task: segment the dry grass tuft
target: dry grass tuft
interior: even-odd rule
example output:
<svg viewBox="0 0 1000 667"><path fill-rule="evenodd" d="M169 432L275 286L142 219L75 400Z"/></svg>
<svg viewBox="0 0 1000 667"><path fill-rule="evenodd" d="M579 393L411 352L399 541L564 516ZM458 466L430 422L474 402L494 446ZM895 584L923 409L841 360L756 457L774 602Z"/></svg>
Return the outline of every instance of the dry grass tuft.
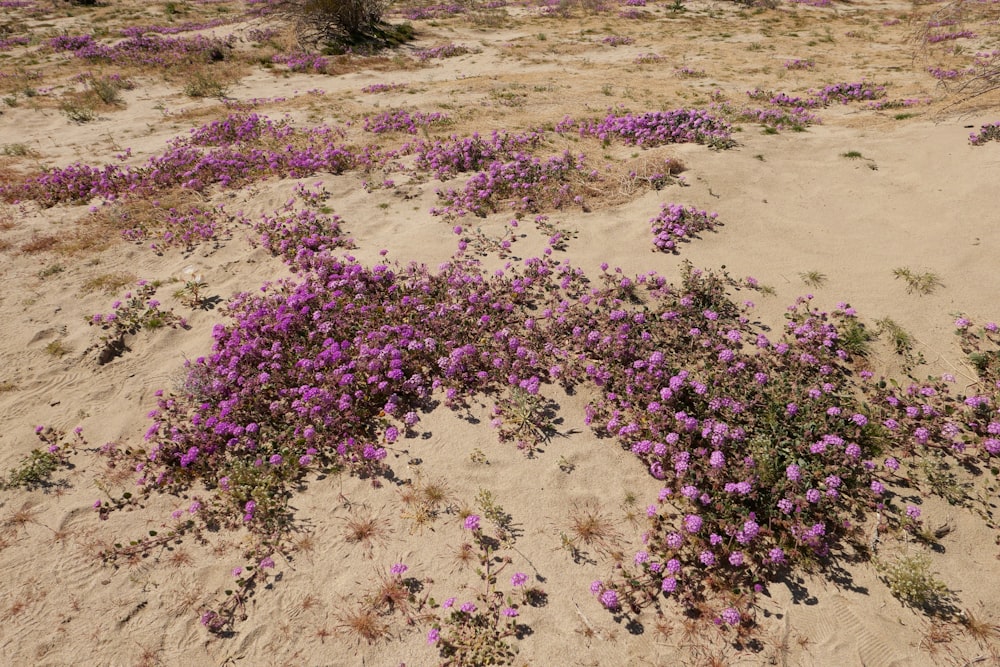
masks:
<svg viewBox="0 0 1000 667"><path fill-rule="evenodd" d="M84 293L89 293L97 291L110 295L116 294L127 286L132 285L138 280L137 275L123 271L121 272L103 274L89 279L84 282L81 288Z"/></svg>
<svg viewBox="0 0 1000 667"><path fill-rule="evenodd" d="M348 543L361 546L364 550L366 557L371 558L375 547L387 545L392 530L386 520L379 515L365 508L345 519L344 534L345 538Z"/></svg>
<svg viewBox="0 0 1000 667"><path fill-rule="evenodd" d="M21 252L25 254L34 254L43 252L54 251L60 245L61 239L59 236L53 235L34 234L31 239L20 247Z"/></svg>
<svg viewBox="0 0 1000 667"><path fill-rule="evenodd" d="M596 502L573 503L568 519L569 538L573 545L579 548L581 544L595 549L602 552L609 552L613 550L619 538L613 522L607 517Z"/></svg>
<svg viewBox="0 0 1000 667"><path fill-rule="evenodd" d="M377 611L366 605L360 605L350 609L344 610L337 614L337 629L345 636L354 640L356 644L364 643L371 645L388 640L391 636L390 629L382 617Z"/></svg>

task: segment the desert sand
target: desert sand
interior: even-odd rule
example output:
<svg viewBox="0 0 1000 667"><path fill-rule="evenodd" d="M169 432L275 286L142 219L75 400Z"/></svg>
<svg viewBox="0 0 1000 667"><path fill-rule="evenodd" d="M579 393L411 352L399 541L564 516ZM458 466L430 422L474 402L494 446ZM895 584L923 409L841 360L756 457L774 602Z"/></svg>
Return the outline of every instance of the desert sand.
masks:
<svg viewBox="0 0 1000 667"><path fill-rule="evenodd" d="M515 535L497 588L510 592L509 576L522 571L542 594L517 606L526 631L509 639L515 665L1000 665L1000 549L994 516L998 479L988 468L967 477L967 503L916 490L926 527L948 526L929 546L900 530L884 536L870 559L844 560L845 546L811 572L794 571L769 584L744 632L689 618L667 601L624 620L602 608L589 589L593 580L611 580L642 546L646 508L663 486L634 455L584 422L592 392L543 388L559 406L556 433L528 457L490 426L495 395L470 395L467 410L429 409L411 433L386 447L391 481L309 470L288 497L293 518L267 572L226 632L211 634L202 621L261 553L246 526L192 532L147 550L118 547L177 525L170 514L213 496L203 484L145 494L136 484L158 391L185 393L185 361L211 355L213 326L229 325L228 300L292 275L284 262L260 245L253 223L282 209L299 185L326 193L322 205L337 215L358 261L440 264L457 252L455 225L515 241L505 258L490 250L480 259L489 270L541 254L548 234L505 206L482 218L432 215L440 188L461 188L468 173L440 181L402 169L319 171L299 178L250 176L238 187L175 188L111 202L99 196L47 205L12 190L43 170L74 164L141 166L196 128L235 114L257 113L296 128L339 127L349 145L397 148L409 141L545 129L544 156L578 152L607 177L586 190L587 203L542 211L567 237L561 256L596 277L603 262L630 275L651 271L679 281L684 264L754 279L767 290L734 292L734 300L753 299L758 321L778 332L786 306L807 293L825 311L848 302L876 338L861 363L876 376L900 380L951 374L958 394L975 394L977 372L957 344L956 317L983 323L997 317L1000 141L971 146L969 134L1000 118L1000 97L928 71L968 68L974 55L1000 48L996 3L869 1L751 7L714 1L597 6L475 3L406 18L416 5L394 3L386 19L414 26L414 39L373 56L329 56L322 71L294 72L271 56L298 51L291 27L240 2L106 3L95 6L33 0L0 8L0 38L27 37L0 50L0 177L8 187L0 217L0 461L7 487L0 490L0 662L6 665L447 665L428 637L448 597L471 601L483 584L460 550L470 540L464 517L484 514L484 493L510 517ZM563 118L600 119L612 112L760 107L746 92L757 89L803 96L832 84L857 80L884 85L886 109L860 101L809 108L819 121L795 131L737 119L729 149L684 142L648 148L552 130ZM174 37L233 37L233 54L197 71L221 86L208 94L191 89L192 69L87 61L48 45L55 36L89 34L111 46L129 26L184 26ZM155 297L187 325L130 332L110 353L92 316L110 311L139 280L162 281ZM873 560L925 553L957 613L914 608L893 595ZM668 201L717 213L719 225L679 244L675 253L655 252L649 222ZM164 242L154 199L167 206L225 207L216 235L187 244ZM86 438L46 480L16 484L12 476L39 446L38 425ZM374 628L360 632L355 621L395 563L405 563L411 598L374 614ZM447 114L449 122L378 135L364 130L365 119L395 109ZM662 188L630 187L623 175L670 157L685 169ZM110 104L88 95L85 73L131 79ZM590 512L605 532L592 543L573 533L574 518ZM150 221L145 239L123 239L121 216ZM468 47L455 57L420 60L420 51L448 43ZM880 321L890 320L909 335L907 351L899 355ZM898 269L936 278L925 293L908 288ZM106 442L138 453L109 465ZM419 497L439 493L431 516L418 517ZM197 274L204 285L195 299L177 292ZM369 520L371 539L352 539L352 529ZM873 537L879 518L869 511L861 530ZM102 515L107 508L128 491L136 501ZM974 35L929 42L936 30ZM385 92L362 92L374 84L403 84ZM613 47L603 40L614 35L632 39Z"/></svg>

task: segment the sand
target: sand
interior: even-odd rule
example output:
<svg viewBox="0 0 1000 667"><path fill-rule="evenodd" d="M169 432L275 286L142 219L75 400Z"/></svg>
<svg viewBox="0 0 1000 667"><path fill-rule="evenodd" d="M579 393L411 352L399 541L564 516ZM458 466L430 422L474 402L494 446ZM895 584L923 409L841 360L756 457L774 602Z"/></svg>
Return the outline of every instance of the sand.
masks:
<svg viewBox="0 0 1000 667"><path fill-rule="evenodd" d="M163 528L191 499L155 493L138 506L101 521L92 504L133 487L137 475L110 469L95 450L105 443L141 448L157 392L183 383L183 362L210 352L212 326L226 322L223 304L232 296L288 275L286 266L254 243L253 230L241 225L220 241L156 252L108 234L84 249L24 250L35 239L86 230L97 200L83 205L5 205L0 232L0 471L12 470L36 446L35 425L82 430L88 444L47 488L0 490L0 662L10 665L434 665L442 661L425 639L429 625L390 615L384 637L371 644L345 628L345 620L393 563L404 562L434 598L468 597L478 578L455 557L465 534L457 514L486 489L512 518L519 533L510 571L524 571L548 594L544 604L521 609L532 633L516 641L517 665L1000 665L998 636L973 637L957 622L936 620L896 601L870 563L846 564L846 582L818 573L771 586L758 615L758 645L738 648L711 627L691 633L679 615L635 635L595 604L588 585L614 571L614 551L630 555L640 544L632 497L642 506L660 487L631 454L595 437L582 419L587 397L554 390L564 432L528 459L489 428L491 399L478 397L467 415L440 409L423 418L418 437L402 440L387 461L404 484L376 489L366 479L310 477L293 499L296 548L276 557L275 577L252 597L232 636L214 637L199 622L199 611L221 599L247 543L246 533L224 530L113 564L102 563L101 550ZM510 6L501 25L478 25L467 16L414 21L417 40L400 48L405 59L368 66L362 58L338 75L292 73L248 64L227 91L229 101L282 98L255 111L303 125L353 122L349 137L361 141L361 118L392 107L446 112L455 121L430 136L553 125L565 116L596 118L618 103L634 111L709 105L713 90L740 105L755 86L797 95L836 81L871 80L888 85L890 98L926 100L908 109L870 110L857 103L816 110L823 122L802 132L767 133L747 122L730 151L689 144L656 149L685 163L684 182L607 205L548 213L574 234L566 255L591 273L604 261L629 273L653 270L676 278L683 260L768 284L774 295L755 297L762 320L778 326L785 306L809 292L825 307L848 301L868 323L889 317L914 336L917 375L953 373L967 386L975 375L959 351L951 324L958 313L983 321L997 317L997 179L1000 143L970 147L968 133L997 118L997 93L966 100L938 84L925 69L958 61L960 55L918 40L927 19L957 10L980 37L962 42L967 52L997 47L995 7L864 1L822 8L790 3L762 11L697 0L680 13L650 2L644 21L573 11L571 18L545 17L536 9ZM148 70L135 73L136 87L89 123L71 123L56 100L75 86L66 55L41 55L58 66L43 82L50 90L2 110L0 145L22 144L30 154L0 157L3 178L78 161L103 166L129 146L128 164L140 164L190 129L230 113L218 100L189 98L180 83ZM209 189L204 201L253 218L281 207L298 183L323 183L362 261L376 261L382 248L396 261L438 265L456 249L452 223L432 215L435 181L365 192L362 172L258 182L238 190ZM930 496L923 504L927 524L951 524L931 556L933 570L973 615L991 625L1000 617L998 535L977 513ZM128 350L108 363L98 363L98 329L86 323L129 288L102 291L94 279L119 274L150 280L180 279L188 267L202 274L214 307L192 310L172 295L179 282L161 287L160 296L190 327L140 332L126 339ZM49 36L108 26L167 24L160 6L121 3L121 10L61 6L56 20L42 2L40 15L7 8L15 30L40 40L5 52L0 71L9 75ZM653 253L648 222L665 201L716 211L722 224L670 254ZM587 547L577 563L559 540L580 508L593 508L615 527L612 548ZM405 489L440 482L449 510L425 526L408 516ZM574 147L598 162L642 157L643 149L581 140ZM928 295L911 294L892 272L900 267L937 274L941 286ZM474 53L417 66L412 52L450 42L474 47ZM905 362L882 342L869 359L875 374L903 377ZM351 521L375 516L383 534L368 548L345 539ZM543 239L530 228L513 248L521 259L541 250ZM221 35L273 24L256 19L204 32ZM497 214L471 223L497 234L512 216ZM389 94L362 94L367 84L407 83ZM635 43L612 48L600 42L608 34L631 35ZM813 70L787 70L782 64L792 58L815 59ZM210 15L211 6L181 3L192 20ZM705 71L704 78L677 77L682 65ZM823 273L824 284L810 288L800 275ZM635 64L642 53L661 54L659 64Z"/></svg>

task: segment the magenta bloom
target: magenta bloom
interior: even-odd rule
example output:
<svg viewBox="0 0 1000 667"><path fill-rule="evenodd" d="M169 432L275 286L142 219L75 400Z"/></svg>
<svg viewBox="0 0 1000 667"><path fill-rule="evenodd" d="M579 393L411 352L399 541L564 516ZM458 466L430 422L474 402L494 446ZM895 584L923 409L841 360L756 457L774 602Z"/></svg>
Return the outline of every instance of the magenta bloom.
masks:
<svg viewBox="0 0 1000 667"><path fill-rule="evenodd" d="M437 628L433 628L428 632L427 639L427 644L435 644L439 640L440 634L439 630Z"/></svg>
<svg viewBox="0 0 1000 667"><path fill-rule="evenodd" d="M390 570L391 574L400 575L404 573L408 570L408 566L402 563L396 563L391 566Z"/></svg>
<svg viewBox="0 0 1000 667"><path fill-rule="evenodd" d="M617 592L610 589L603 592L600 597L601 604L606 608L613 611L619 608L619 601Z"/></svg>
<svg viewBox="0 0 1000 667"><path fill-rule="evenodd" d="M696 533L701 529L703 522L702 518L699 516L690 514L685 516L684 523L685 529L690 533Z"/></svg>
<svg viewBox="0 0 1000 667"><path fill-rule="evenodd" d="M515 587L521 587L526 583L528 578L526 574L518 572L512 576L511 581L511 585Z"/></svg>
<svg viewBox="0 0 1000 667"><path fill-rule="evenodd" d="M730 625L739 625L741 618L739 612L733 608L727 608L721 612L721 617L724 622Z"/></svg>
<svg viewBox="0 0 1000 667"><path fill-rule="evenodd" d="M480 526L480 517L477 515L469 515L464 522L464 528L471 531L475 531L479 530Z"/></svg>

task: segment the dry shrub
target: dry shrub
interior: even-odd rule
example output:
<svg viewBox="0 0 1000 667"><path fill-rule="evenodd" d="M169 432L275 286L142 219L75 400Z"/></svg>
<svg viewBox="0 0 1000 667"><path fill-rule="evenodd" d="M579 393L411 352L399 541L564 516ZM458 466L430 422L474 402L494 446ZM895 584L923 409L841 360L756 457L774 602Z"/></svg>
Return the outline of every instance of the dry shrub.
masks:
<svg viewBox="0 0 1000 667"><path fill-rule="evenodd" d="M86 293L100 291L105 294L116 294L125 287L136 282L137 276L128 272L120 272L103 274L86 280L81 287L82 291Z"/></svg>
<svg viewBox="0 0 1000 667"><path fill-rule="evenodd" d="M43 235L35 233L29 241L23 244L20 248L21 252L25 254L32 254L55 250L60 245L61 237L54 235Z"/></svg>

